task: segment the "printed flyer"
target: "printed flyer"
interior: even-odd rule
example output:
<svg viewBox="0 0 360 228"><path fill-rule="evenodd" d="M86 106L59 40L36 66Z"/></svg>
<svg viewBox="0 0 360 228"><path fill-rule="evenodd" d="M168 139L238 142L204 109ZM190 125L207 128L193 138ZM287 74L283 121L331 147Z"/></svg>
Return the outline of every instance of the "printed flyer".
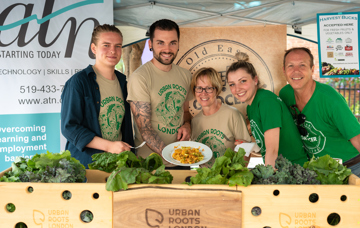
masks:
<svg viewBox="0 0 360 228"><path fill-rule="evenodd" d="M0 159L0 171L4 170L10 166L17 156L29 158L38 153L52 152L57 153L64 149L65 141L60 132L60 126L61 92L66 81L76 72L95 62L90 49L91 35L95 26L106 23L113 24L113 0L83 0L63 1L47 0L43 1L33 0L18 0L16 1L1 1L0 12L0 92L1 96L0 103Z"/></svg>
<svg viewBox="0 0 360 228"><path fill-rule="evenodd" d="M321 14L317 14L319 55L320 71L320 77L324 78L327 77L359 77L359 25L358 20L359 16L359 12L354 12L350 13L343 13Z"/></svg>

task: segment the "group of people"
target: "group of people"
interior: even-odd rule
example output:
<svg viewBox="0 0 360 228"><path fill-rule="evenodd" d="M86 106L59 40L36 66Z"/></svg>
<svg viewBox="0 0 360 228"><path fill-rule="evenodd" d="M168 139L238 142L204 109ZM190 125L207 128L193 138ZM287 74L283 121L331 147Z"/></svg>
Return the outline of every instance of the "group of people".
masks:
<svg viewBox="0 0 360 228"><path fill-rule="evenodd" d="M250 142L251 138L246 123L250 123L250 129L264 159L265 165L275 166L276 157L281 154L292 162L302 165L311 158L328 154L334 158L340 158L354 174L360 176L360 125L342 96L330 86L316 82L312 78L314 70L313 57L309 49L303 47L290 49L285 52L283 63L283 70L288 83L280 92L279 96L262 88L258 75L247 54L242 52L236 54L237 61L227 69L226 78L232 94L240 101L247 104L247 119L235 108L222 103L217 97L222 90L222 81L216 70L210 67L200 69L192 75L189 71L173 63L179 50L180 31L178 25L171 20L163 19L152 24L149 29L150 38L149 47L154 57L131 74L127 83L126 76L114 69L121 57L123 36L115 26L106 24L97 26L92 33L91 49L95 57L95 64L73 75L66 83L62 94L61 121L61 132L67 140L66 149L71 151L72 155L87 167L93 154L102 152L119 153L130 150L145 141L145 145L136 151L137 156L146 157L154 152L160 155L165 147L172 142L193 140L209 145L215 155L205 166L211 167L216 157L223 155L227 147L232 149L241 142ZM202 107L202 111L193 118L189 112L189 103L194 97ZM168 170L180 168L163 160ZM220 137L211 136L210 131L217 133Z"/></svg>

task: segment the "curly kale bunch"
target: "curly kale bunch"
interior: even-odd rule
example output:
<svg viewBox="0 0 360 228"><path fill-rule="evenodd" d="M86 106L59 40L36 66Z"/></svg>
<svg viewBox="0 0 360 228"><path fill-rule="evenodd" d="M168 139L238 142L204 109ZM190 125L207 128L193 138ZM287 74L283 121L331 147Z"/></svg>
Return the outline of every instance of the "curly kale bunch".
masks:
<svg viewBox="0 0 360 228"><path fill-rule="evenodd" d="M258 165L250 171L254 174L254 178L251 184L320 184L320 181L316 179L317 177L317 173L311 170L303 168L303 167L297 164L292 164L289 160L285 158L281 155L279 155L275 162L275 166L277 170L275 172L271 165Z"/></svg>
<svg viewBox="0 0 360 228"><path fill-rule="evenodd" d="M85 182L85 168L79 161L72 157L70 151L67 150L60 153L50 153L48 150L47 153L33 155L35 156L30 159L19 157L11 164L12 170L5 173L3 177L0 178L0 182L32 182L55 183L64 183Z"/></svg>

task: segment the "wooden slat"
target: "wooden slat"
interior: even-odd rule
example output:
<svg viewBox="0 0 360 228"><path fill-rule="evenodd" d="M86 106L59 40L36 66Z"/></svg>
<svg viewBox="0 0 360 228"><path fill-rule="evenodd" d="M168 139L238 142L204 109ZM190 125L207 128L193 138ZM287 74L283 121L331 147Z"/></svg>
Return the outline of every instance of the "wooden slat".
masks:
<svg viewBox="0 0 360 228"><path fill-rule="evenodd" d="M129 227L135 228L154 227L164 227L168 228L181 227L192 227L233 228L241 226L241 194L235 187L231 188L225 185L199 185L190 187L186 185L131 185L127 191L114 192L114 228Z"/></svg>

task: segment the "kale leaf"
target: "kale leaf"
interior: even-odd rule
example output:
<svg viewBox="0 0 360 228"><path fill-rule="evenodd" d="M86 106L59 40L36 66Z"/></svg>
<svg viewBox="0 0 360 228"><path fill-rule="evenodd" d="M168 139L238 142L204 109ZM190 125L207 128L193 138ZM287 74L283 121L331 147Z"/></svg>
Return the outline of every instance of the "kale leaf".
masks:
<svg viewBox="0 0 360 228"><path fill-rule="evenodd" d="M251 184L320 184L320 181L317 180L317 174L313 171L305 168L297 164L292 164L289 160L285 158L280 154L275 161L275 166L276 170L275 171L271 165L264 166L266 165L257 165L250 171L254 174L254 178Z"/></svg>
<svg viewBox="0 0 360 228"><path fill-rule="evenodd" d="M70 151L67 150L59 153L53 153L49 152L40 154L36 154L30 159L26 159L21 157L17 157L15 161L11 164L12 170L5 173L3 177L0 178L0 182L33 182L56 183L64 183L85 182L85 168L79 161L72 157Z"/></svg>
<svg viewBox="0 0 360 228"><path fill-rule="evenodd" d="M163 164L161 156L155 153L151 154L145 159L141 157L136 157L135 154L129 151L125 151L119 154L115 154L104 152L105 153L96 154L92 156L93 162L89 166L90 169L96 169L111 173L107 180L106 187L107 191L115 191L124 190L128 189L128 184L168 184L172 183L173 177L168 171L165 171L165 165ZM155 170L155 173L152 172Z"/></svg>

